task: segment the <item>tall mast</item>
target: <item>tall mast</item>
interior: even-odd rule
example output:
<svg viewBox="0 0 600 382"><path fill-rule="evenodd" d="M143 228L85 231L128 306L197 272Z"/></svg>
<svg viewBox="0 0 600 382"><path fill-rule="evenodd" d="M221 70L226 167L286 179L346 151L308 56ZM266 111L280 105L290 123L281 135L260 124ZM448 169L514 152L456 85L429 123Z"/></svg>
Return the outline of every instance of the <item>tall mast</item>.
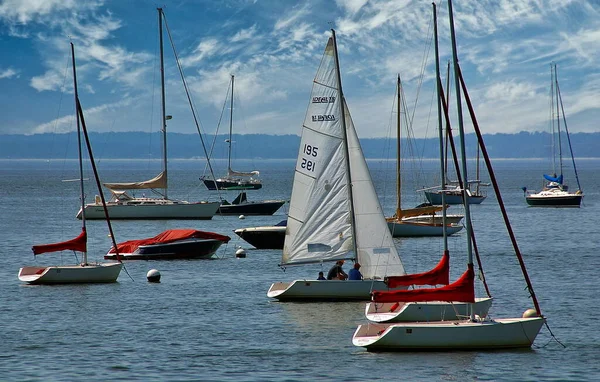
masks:
<svg viewBox="0 0 600 382"><path fill-rule="evenodd" d="M438 31L437 28L437 12L435 3L432 3L433 8L434 26L434 39L435 55L436 77L437 102L438 124L440 167L442 194L441 192L442 212L443 236L444 252L447 253L448 249L447 231L446 229L447 219L445 199L445 168L446 158L444 150L444 139L442 119L442 98L441 79L439 63Z"/></svg>
<svg viewBox="0 0 600 382"><path fill-rule="evenodd" d="M162 122L163 148L163 170L165 181L164 198L167 199L167 188L166 186L168 181L167 158L167 134L166 130L167 124L166 122L167 120L165 102L165 86L164 63L163 40L163 35L162 22L163 12L162 8L157 8L158 12L159 35L160 57L161 88L161 100Z"/></svg>
<svg viewBox="0 0 600 382"><path fill-rule="evenodd" d="M454 23L453 14L452 1L448 0L448 4L450 25L452 48L455 83L457 104L457 109L459 128L459 135L461 150L461 161L463 185L463 201L465 212L465 218L467 235L468 266L472 266L473 262L473 258L471 237L472 227L471 222L470 207L468 202L467 187L467 183L468 177L467 172L466 151L464 125L462 110L458 61Z"/></svg>
<svg viewBox="0 0 600 382"><path fill-rule="evenodd" d="M76 118L78 145L79 169L80 191L81 212L82 224L82 231L86 231L86 222L84 210L85 208L85 199L83 175L83 162L81 144L81 128L79 112L78 99L78 90L76 72L76 66L75 59L74 46L72 42L70 44L71 48L72 60L73 84L74 88L75 108ZM83 251L83 264L87 265L87 251Z"/></svg>
<svg viewBox="0 0 600 382"><path fill-rule="evenodd" d="M562 148L561 139L560 119L559 100L558 88L557 71L556 64L553 65L554 73L554 78L553 82L554 86L554 90L556 101L556 108L557 130L557 140L559 159L559 172L560 170L559 176L563 174Z"/></svg>
<svg viewBox="0 0 600 382"><path fill-rule="evenodd" d="M396 174L397 186L397 202L396 215L399 220L402 217L401 212L401 83L400 76L398 73L397 80L397 170Z"/></svg>
<svg viewBox="0 0 600 382"><path fill-rule="evenodd" d="M229 132L228 153L228 174L231 173L231 159L232 139L232 123L233 115L234 99L233 101L234 95L234 75L231 75L231 89L230 110L230 115Z"/></svg>
<svg viewBox="0 0 600 382"><path fill-rule="evenodd" d="M359 261L358 256L358 247L356 231L356 221L354 213L354 204L352 186L352 181L350 169L349 147L346 127L345 112L344 104L345 100L343 95L341 77L335 30L331 29L332 33L337 80L338 84L339 100L344 146L346 150L345 161L348 169L347 178L351 217L351 222L353 238L354 255L357 262Z"/></svg>

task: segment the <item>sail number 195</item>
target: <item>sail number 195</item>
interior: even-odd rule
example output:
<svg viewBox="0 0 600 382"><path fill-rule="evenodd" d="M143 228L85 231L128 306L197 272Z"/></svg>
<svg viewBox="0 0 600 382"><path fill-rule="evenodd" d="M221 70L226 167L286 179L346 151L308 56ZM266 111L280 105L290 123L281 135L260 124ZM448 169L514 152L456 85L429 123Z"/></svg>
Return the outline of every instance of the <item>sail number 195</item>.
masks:
<svg viewBox="0 0 600 382"><path fill-rule="evenodd" d="M305 169L309 171L314 172L316 164L317 163L311 159L317 157L318 155L318 147L309 144L305 144L303 148L303 153L308 156L312 158L308 159L304 157L302 157L301 168Z"/></svg>

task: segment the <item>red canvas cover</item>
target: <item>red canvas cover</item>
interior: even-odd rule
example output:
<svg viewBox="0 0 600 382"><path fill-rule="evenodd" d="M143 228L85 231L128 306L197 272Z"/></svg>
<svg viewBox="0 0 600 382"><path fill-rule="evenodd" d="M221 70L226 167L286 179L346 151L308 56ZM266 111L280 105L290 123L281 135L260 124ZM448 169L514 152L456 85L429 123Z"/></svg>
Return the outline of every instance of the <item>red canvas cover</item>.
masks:
<svg viewBox="0 0 600 382"><path fill-rule="evenodd" d="M421 285L449 285L449 255L447 251L445 251L442 258L436 266L436 267L427 272L416 274L412 274L401 276L394 276L386 277L385 281L389 288L395 288L400 286Z"/></svg>
<svg viewBox="0 0 600 382"><path fill-rule="evenodd" d="M467 271L454 283L438 288L426 288L409 290L387 291L376 291L372 293L372 301L377 302L415 302L440 301L475 302L474 289L474 274L473 265L470 264Z"/></svg>
<svg viewBox="0 0 600 382"><path fill-rule="evenodd" d="M214 239L222 241L226 243L231 239L230 237L211 232L201 231L190 229L170 229L172 230L167 230L155 236L155 237L138 240L133 240L127 241L117 244L119 253L133 253L140 245L152 245L164 243L170 243L175 241L193 238L206 239ZM112 247L108 253L115 253L114 247Z"/></svg>
<svg viewBox="0 0 600 382"><path fill-rule="evenodd" d="M33 246L32 248L34 255L65 250L70 250L82 252L86 252L87 248L87 236L85 228L82 228L82 232L76 238L66 241L57 243Z"/></svg>

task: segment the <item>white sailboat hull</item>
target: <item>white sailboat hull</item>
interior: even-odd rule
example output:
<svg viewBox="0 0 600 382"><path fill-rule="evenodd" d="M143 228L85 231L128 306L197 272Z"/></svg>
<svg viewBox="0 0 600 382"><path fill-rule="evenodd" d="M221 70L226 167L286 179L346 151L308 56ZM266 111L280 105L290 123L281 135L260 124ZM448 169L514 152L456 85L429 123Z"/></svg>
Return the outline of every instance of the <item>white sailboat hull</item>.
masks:
<svg viewBox="0 0 600 382"><path fill-rule="evenodd" d="M277 299L281 301L366 301L370 300L372 291L386 291L390 290L384 282L379 280L295 280L291 282L279 282L273 283L267 293L268 297Z"/></svg>
<svg viewBox="0 0 600 382"><path fill-rule="evenodd" d="M191 219L210 220L216 214L221 202L204 202L192 203L181 201L149 199L149 198L141 202L131 203L120 203L108 202L107 205L108 212L111 220L118 219ZM105 218L102 204L91 203L85 206L84 211L86 219L103 219ZM81 210L77 213L77 218L81 219Z"/></svg>
<svg viewBox="0 0 600 382"><path fill-rule="evenodd" d="M408 222L403 220L401 221L387 221L388 227L393 237L439 237L443 236L444 228L441 224L436 225L428 223L414 222ZM463 229L462 225L452 224L445 228L447 235L452 235Z"/></svg>
<svg viewBox="0 0 600 382"><path fill-rule="evenodd" d="M353 336L353 344L365 348L370 351L433 350L459 350L524 348L531 347L544 322L544 318L538 317L531 318L511 318L476 322L466 321L453 321L414 323L372 324L359 325Z"/></svg>
<svg viewBox="0 0 600 382"><path fill-rule="evenodd" d="M46 267L32 266L20 268L18 276L19 280L32 284L60 284L83 283L109 283L116 282L116 281L124 264L115 262L116 263L104 263L81 265L50 266Z"/></svg>
<svg viewBox="0 0 600 382"><path fill-rule="evenodd" d="M469 316L469 305L473 305L473 313L481 317L486 317L492 304L493 298L476 298L475 304L471 304L459 302L447 302L443 301L427 302L395 303L380 303L370 302L366 304L365 311L366 318L371 321L381 323L408 322L436 321L449 320L457 320Z"/></svg>

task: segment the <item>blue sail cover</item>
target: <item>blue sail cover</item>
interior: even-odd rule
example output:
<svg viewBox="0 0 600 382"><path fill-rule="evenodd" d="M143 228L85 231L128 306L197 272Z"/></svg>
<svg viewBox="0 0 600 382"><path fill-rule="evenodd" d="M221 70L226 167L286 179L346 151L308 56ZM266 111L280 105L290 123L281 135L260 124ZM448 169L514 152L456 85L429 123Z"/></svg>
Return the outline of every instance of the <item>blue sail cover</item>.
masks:
<svg viewBox="0 0 600 382"><path fill-rule="evenodd" d="M551 182L555 182L559 184L562 184L563 182L563 177L562 173L561 175L557 177L553 176L555 177L545 174L543 175L545 179Z"/></svg>

